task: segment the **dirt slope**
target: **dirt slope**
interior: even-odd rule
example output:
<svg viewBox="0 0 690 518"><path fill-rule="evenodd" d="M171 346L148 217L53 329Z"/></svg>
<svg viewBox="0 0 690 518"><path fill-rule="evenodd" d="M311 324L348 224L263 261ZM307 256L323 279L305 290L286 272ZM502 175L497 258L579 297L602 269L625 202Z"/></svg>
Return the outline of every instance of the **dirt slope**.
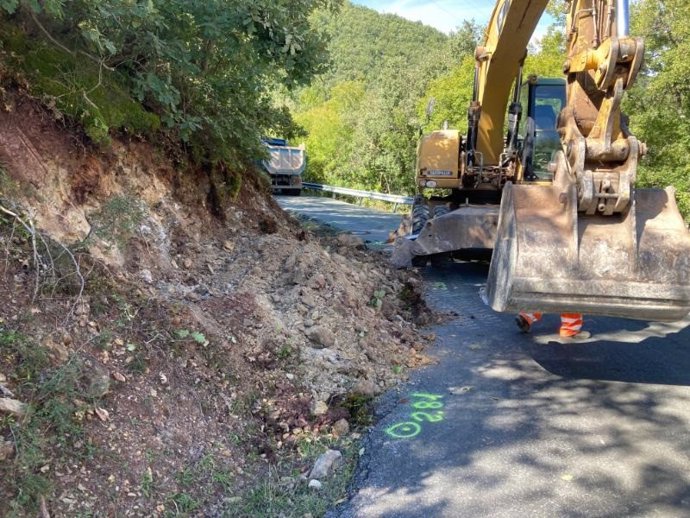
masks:
<svg viewBox="0 0 690 518"><path fill-rule="evenodd" d="M363 249L359 239L306 228L277 207L260 178L249 172L224 174L225 183L141 142L117 140L109 151L92 149L27 96L4 92L4 111L0 112L0 206L0 294L0 396L27 404L18 412L0 411L0 515L42 516L248 516L322 512L329 498L338 498L337 486L315 498L299 475L308 472L314 457L328 446L347 450L367 400L404 377L406 369L423 363L424 338L416 327L430 319L419 293L420 282L413 275L389 270L380 256ZM261 499L267 475L288 473L273 490L288 495L285 505Z"/></svg>

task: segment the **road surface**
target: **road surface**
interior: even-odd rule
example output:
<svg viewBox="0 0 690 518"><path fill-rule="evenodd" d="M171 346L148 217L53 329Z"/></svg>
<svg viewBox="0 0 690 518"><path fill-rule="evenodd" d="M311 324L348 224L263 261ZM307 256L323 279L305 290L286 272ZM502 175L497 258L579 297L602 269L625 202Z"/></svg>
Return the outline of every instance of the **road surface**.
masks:
<svg viewBox="0 0 690 518"><path fill-rule="evenodd" d="M477 292L486 280L488 266L475 263L449 263L445 268L424 270L428 302L436 309L457 314L434 329L438 340L428 353L438 360L434 365L412 372L408 383L382 397L377 409L378 422L367 435L350 499L328 513L328 518L499 517L690 517L690 321L668 324L585 316L585 327L593 334L589 339L565 344L554 334L559 324L558 316L546 316L529 335L519 334L511 315L495 313L482 304ZM345 229L362 230L359 223L372 221L372 233L391 216L345 207L330 199L292 198L285 207Z"/></svg>

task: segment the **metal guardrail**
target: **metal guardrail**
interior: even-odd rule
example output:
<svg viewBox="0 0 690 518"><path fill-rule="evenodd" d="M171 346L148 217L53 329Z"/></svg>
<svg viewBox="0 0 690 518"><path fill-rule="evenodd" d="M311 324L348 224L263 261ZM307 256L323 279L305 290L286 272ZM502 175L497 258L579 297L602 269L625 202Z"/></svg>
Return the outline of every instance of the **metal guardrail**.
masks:
<svg viewBox="0 0 690 518"><path fill-rule="evenodd" d="M303 188L313 190L325 192L330 192L336 194L341 194L361 198L365 198L388 202L396 204L412 205L414 198L410 196L405 196L388 194L370 191L366 191L347 188L320 184L315 183L303 182Z"/></svg>

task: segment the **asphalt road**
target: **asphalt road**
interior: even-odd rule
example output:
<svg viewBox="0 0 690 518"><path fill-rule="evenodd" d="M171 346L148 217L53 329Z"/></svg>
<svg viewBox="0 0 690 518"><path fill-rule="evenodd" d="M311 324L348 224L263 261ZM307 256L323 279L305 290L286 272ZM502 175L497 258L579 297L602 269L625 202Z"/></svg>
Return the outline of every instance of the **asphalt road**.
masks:
<svg viewBox="0 0 690 518"><path fill-rule="evenodd" d="M401 215L375 211L350 204L329 197L287 196L277 196L276 199L282 208L292 211L327 224L333 227L345 230L361 237L368 245L379 246L383 245L388 238L390 232L396 230L401 220Z"/></svg>
<svg viewBox="0 0 690 518"><path fill-rule="evenodd" d="M690 321L667 324L585 316L585 327L593 334L588 340L562 344L556 335L558 316L547 316L530 335L519 334L511 315L495 313L481 303L477 292L486 280L488 266L474 263L450 263L444 269L425 269L427 299L433 307L458 314L433 330L438 338L429 353L438 360L434 365L412 372L408 383L382 397L377 409L378 423L367 435L350 499L328 513L329 518L370 517L401 518L424 517L690 517ZM360 230L361 221L384 222L389 216L374 213L366 218L360 208L340 210L340 204L313 198L294 198L283 206L318 218L340 228Z"/></svg>

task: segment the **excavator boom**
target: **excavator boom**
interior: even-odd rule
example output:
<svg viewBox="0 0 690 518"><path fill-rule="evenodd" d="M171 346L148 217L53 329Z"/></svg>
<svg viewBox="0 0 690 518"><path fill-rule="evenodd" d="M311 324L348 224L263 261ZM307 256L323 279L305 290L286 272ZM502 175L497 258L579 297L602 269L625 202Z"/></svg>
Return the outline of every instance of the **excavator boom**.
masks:
<svg viewBox="0 0 690 518"><path fill-rule="evenodd" d="M475 53L477 64L477 82L476 101L481 110L477 129L476 150L481 153L483 165L497 165L504 147L504 133L503 128L510 92L519 69L525 57L529 41L549 0L499 0L495 6L487 30L484 46L478 47Z"/></svg>

